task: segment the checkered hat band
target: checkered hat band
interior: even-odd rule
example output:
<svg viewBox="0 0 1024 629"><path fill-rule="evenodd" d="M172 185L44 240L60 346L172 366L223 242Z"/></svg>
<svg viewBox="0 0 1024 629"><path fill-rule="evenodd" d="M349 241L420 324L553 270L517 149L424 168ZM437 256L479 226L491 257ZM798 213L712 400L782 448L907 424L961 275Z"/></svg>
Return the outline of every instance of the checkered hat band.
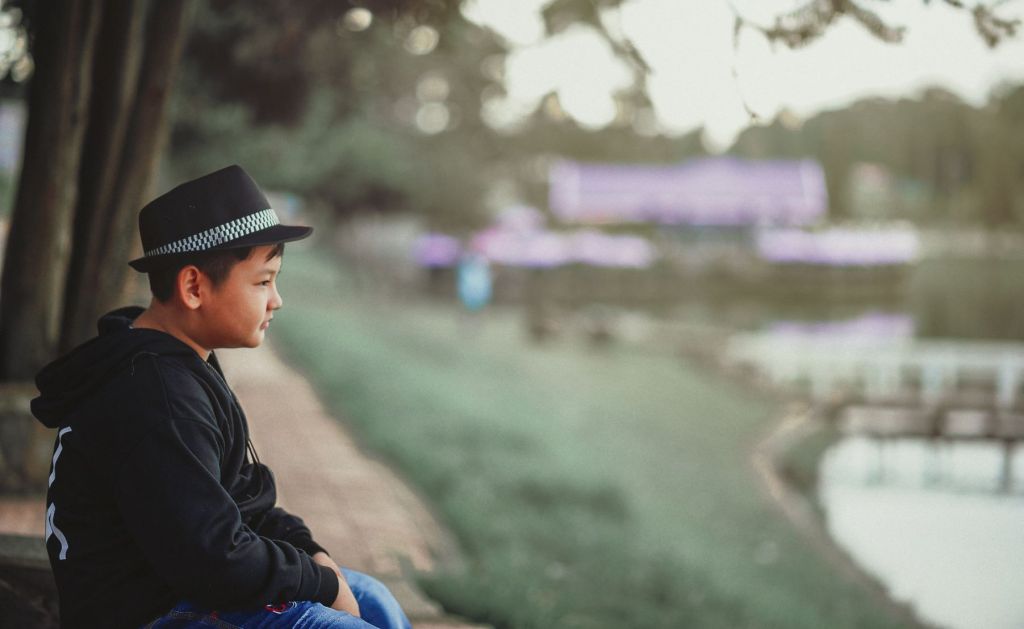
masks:
<svg viewBox="0 0 1024 629"><path fill-rule="evenodd" d="M219 245L274 226L281 223L273 209L266 209L209 229L202 232L161 246L144 252L146 257L169 254L197 252L211 249Z"/></svg>

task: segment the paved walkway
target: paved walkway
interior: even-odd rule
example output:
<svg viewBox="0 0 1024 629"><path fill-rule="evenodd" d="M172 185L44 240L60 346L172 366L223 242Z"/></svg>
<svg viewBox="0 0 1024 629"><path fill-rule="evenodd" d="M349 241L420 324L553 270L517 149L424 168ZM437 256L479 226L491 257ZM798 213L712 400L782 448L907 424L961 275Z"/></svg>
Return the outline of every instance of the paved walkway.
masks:
<svg viewBox="0 0 1024 629"><path fill-rule="evenodd" d="M414 571L429 571L456 558L454 545L423 502L389 468L360 450L339 423L325 412L305 378L283 363L266 343L262 348L217 351L228 381L236 393L249 419L252 440L261 460L274 471L279 489L279 504L304 519L318 541L340 564L374 575L386 582L402 603L417 629L469 629L476 626L446 616L437 604L425 598L412 581ZM42 500L0 500L0 532L42 535Z"/></svg>

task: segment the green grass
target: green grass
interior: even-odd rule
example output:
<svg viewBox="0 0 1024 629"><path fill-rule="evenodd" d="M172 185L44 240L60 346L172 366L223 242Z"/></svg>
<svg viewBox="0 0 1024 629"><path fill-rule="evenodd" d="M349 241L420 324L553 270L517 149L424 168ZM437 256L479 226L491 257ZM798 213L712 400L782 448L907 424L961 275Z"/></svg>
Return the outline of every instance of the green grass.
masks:
<svg viewBox="0 0 1024 629"><path fill-rule="evenodd" d="M859 587L842 581L790 527L761 493L747 458L751 447L779 412L772 401L678 361L670 350L658 355L615 345L599 352L575 338L560 338L542 347L525 343L519 314L511 309L487 312L476 331L468 332L454 309L438 304L359 297L328 257L312 252L289 252L281 285L286 304L275 320L274 345L309 376L327 405L371 448L395 464L429 499L458 538L466 558L465 571L428 577L423 585L450 610L503 627L735 627L822 628L899 626Z"/></svg>

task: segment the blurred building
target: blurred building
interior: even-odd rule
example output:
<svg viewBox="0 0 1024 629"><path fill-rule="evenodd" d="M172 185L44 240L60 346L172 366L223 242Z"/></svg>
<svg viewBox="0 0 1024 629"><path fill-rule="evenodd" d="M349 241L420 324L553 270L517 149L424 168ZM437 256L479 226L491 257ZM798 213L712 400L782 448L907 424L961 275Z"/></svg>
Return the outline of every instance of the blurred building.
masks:
<svg viewBox="0 0 1024 629"><path fill-rule="evenodd" d="M724 156L696 159L674 165L588 164L569 161L555 161L550 170L549 204L555 216L567 223L601 224L618 223L654 223L667 225L714 226L805 226L825 219L828 207L824 171L818 162L811 160L751 160Z"/></svg>

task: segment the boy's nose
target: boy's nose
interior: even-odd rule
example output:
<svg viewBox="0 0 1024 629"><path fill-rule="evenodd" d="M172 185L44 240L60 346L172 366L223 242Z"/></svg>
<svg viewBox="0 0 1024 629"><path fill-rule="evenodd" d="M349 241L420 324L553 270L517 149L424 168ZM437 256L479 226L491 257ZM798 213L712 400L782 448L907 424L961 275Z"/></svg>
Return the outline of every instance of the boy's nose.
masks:
<svg viewBox="0 0 1024 629"><path fill-rule="evenodd" d="M275 285L273 292L268 308L272 311L281 308L283 304L283 300Z"/></svg>

